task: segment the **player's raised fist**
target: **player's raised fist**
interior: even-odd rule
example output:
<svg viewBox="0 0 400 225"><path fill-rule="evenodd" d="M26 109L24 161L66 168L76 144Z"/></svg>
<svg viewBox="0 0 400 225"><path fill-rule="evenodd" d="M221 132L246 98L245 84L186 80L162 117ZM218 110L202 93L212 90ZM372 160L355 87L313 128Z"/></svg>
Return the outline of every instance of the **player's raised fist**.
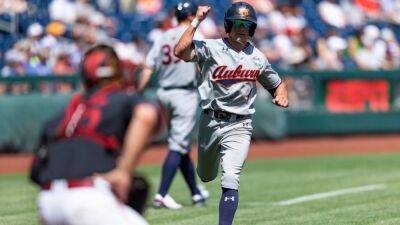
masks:
<svg viewBox="0 0 400 225"><path fill-rule="evenodd" d="M272 101L275 105L285 108L287 108L289 103L287 98L283 96L278 95L277 97L276 95L276 97L272 99Z"/></svg>
<svg viewBox="0 0 400 225"><path fill-rule="evenodd" d="M196 17L199 21L200 21L204 20L211 9L211 7L209 6L199 6L197 10Z"/></svg>

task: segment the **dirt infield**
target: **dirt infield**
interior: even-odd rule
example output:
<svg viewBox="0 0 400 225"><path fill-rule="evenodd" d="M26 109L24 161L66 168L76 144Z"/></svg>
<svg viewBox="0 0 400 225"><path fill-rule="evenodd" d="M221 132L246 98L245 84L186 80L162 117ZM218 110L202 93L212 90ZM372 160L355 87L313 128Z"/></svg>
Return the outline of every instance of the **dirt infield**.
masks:
<svg viewBox="0 0 400 225"><path fill-rule="evenodd" d="M259 159L297 157L325 155L363 154L367 153L392 152L400 152L400 134L395 135L372 135L345 137L302 138L293 138L280 142L264 141L256 142L252 142L249 157L251 159ZM18 155L8 154L0 155L0 174L19 173L25 173L28 171L32 158L31 154L22 154ZM165 145L153 145L149 149L142 158L141 165L148 165L161 164L166 155L168 149ZM192 151L193 156L196 157L196 151Z"/></svg>

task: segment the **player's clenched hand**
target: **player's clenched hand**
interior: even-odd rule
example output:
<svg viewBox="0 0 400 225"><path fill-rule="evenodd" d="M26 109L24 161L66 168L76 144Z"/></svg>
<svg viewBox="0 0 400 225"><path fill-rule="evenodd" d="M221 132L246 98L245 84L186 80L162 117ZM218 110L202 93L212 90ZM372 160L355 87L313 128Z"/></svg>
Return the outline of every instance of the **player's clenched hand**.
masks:
<svg viewBox="0 0 400 225"><path fill-rule="evenodd" d="M98 175L100 176L107 181L108 181L111 186L111 188L119 200L123 202L127 202L129 190L130 190L131 181L132 177L131 173L128 172L122 169L116 168L107 173Z"/></svg>
<svg viewBox="0 0 400 225"><path fill-rule="evenodd" d="M287 108L289 103L287 97L279 95L275 96L272 100L272 104L273 103L278 106L285 107L283 108Z"/></svg>
<svg viewBox="0 0 400 225"><path fill-rule="evenodd" d="M207 16L207 15L211 9L211 7L209 6L199 6L197 10L196 17L199 21L200 21L204 20Z"/></svg>

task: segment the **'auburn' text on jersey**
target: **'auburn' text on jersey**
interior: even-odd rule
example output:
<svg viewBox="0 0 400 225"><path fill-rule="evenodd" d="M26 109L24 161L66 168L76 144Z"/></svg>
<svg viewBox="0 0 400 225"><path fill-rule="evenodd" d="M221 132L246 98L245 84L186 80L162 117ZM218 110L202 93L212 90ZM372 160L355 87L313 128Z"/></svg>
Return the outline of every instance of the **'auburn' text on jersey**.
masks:
<svg viewBox="0 0 400 225"><path fill-rule="evenodd" d="M192 60L198 63L201 74L200 84L198 89L201 101L201 108L206 109L221 110L241 115L249 115L255 112L253 105L257 91L256 80L267 89L272 89L277 87L282 82L277 73L272 68L268 61L262 52L257 49L252 43L248 42L247 46L241 51L234 50L226 39L204 39L193 41L195 48L195 56Z"/></svg>
<svg viewBox="0 0 400 225"><path fill-rule="evenodd" d="M256 70L242 69L244 67L241 65L237 66L235 70L228 69L228 66L224 65L226 66L219 66L215 69L213 73L212 78L214 81L223 80L233 80L231 79L238 80L255 81L259 75L260 74L260 70Z"/></svg>

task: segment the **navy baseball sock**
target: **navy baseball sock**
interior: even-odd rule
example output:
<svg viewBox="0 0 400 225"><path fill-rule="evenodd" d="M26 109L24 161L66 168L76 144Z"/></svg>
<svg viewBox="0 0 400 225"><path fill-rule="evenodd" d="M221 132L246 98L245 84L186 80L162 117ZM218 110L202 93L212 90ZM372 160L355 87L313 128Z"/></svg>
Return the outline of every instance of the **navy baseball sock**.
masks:
<svg viewBox="0 0 400 225"><path fill-rule="evenodd" d="M222 195L220 200L219 211L219 225L230 225L232 224L235 213L238 206L238 200L239 202L238 194L238 190L230 189L226 188L222 188Z"/></svg>
<svg viewBox="0 0 400 225"><path fill-rule="evenodd" d="M180 169L188 186L189 186L192 195L199 194L201 193L197 187L195 176L195 172L193 164L189 154L184 154L186 155L182 155L182 157L180 165Z"/></svg>
<svg viewBox="0 0 400 225"><path fill-rule="evenodd" d="M179 166L181 161L182 155L181 153L173 151L169 151L169 153L167 157L164 162L162 170L161 182L160 186L159 191L158 193L164 197L166 195L174 177Z"/></svg>

